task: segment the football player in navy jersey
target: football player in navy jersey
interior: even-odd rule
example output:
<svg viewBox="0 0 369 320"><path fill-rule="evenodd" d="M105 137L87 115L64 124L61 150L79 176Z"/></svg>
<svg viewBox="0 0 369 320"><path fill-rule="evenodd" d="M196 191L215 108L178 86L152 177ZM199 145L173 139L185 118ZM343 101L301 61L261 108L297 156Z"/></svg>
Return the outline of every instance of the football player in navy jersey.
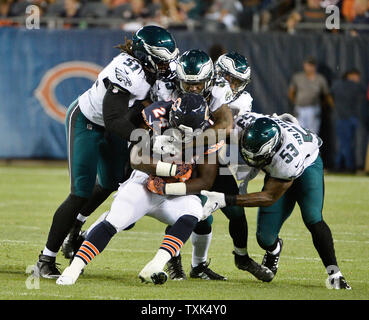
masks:
<svg viewBox="0 0 369 320"><path fill-rule="evenodd" d="M167 275L164 270L166 263L173 257L177 255L199 221L206 218L203 214L202 201L198 195L201 189L210 189L216 176L217 168L217 163L211 163L206 160L210 149L215 152L220 148L209 148L204 156L204 162L195 164L191 158L190 163L182 163L182 155L179 155L178 161L170 163L160 161L154 162L151 156L148 162L136 161L142 151L136 144L131 150L131 164L134 170L128 180L120 186L109 211L103 215L103 219L88 232L86 239L79 249L70 266L66 268L56 283L60 285L73 285L77 280L82 270L94 257L102 252L113 236L146 215L153 217L171 226L167 231L156 255L138 274L142 281L163 284L167 279ZM164 125L176 129L185 142L192 140L211 125L209 116L207 103L201 95L193 94L183 94L174 102L157 102L143 110L144 118L147 126L151 129L155 129L155 123L159 123L157 127ZM196 170L196 175L192 178L192 173Z"/></svg>

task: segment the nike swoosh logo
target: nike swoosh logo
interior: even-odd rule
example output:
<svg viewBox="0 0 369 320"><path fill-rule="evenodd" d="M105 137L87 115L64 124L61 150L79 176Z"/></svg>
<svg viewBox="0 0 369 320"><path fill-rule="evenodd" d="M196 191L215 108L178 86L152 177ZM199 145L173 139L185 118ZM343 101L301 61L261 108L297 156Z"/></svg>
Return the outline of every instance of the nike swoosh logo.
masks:
<svg viewBox="0 0 369 320"><path fill-rule="evenodd" d="M217 210L219 203L217 202L215 202L214 207L212 211L213 211Z"/></svg>

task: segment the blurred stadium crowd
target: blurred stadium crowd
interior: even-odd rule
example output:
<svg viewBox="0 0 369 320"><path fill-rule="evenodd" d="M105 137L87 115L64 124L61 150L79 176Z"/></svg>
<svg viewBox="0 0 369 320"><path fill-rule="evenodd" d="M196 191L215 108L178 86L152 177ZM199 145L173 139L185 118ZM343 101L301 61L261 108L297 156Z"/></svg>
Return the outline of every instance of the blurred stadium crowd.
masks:
<svg viewBox="0 0 369 320"><path fill-rule="evenodd" d="M365 41L369 33L369 0L186 0L0 0L0 26L24 26L28 16L36 10L40 15L40 28L57 29L68 29L72 28L83 29L99 27L129 31L135 31L143 25L154 24L173 30L179 30L215 32L222 30L233 32L253 31L266 33L277 31L290 34L315 33L339 33L356 37L356 41ZM369 88L367 71L348 67L344 74L336 74L327 67L323 67L313 57L309 57L290 80L288 92L285 92L292 113L297 114L300 108L302 113L310 109L319 113L313 117L319 122L314 124L325 142L322 152L326 168L338 171L347 171L354 172L358 169L365 169L369 174L369 145L367 141L369 130ZM330 4L339 8L340 29L327 30L326 23L329 13L325 10ZM209 54L214 61L227 50L220 41L209 48ZM308 84L313 84L313 90L309 88Z"/></svg>
<svg viewBox="0 0 369 320"><path fill-rule="evenodd" d="M284 31L292 34L308 30L313 31L326 31L325 22L327 18L326 7L330 5L338 6L341 21L340 32L346 32L356 36L363 32L369 34L369 0L223 0L67 0L0 0L0 25L21 25L25 15L30 14L31 10L26 10L29 5L36 5L39 9L42 25L51 28L68 28L72 27L83 28L100 26L123 29L129 31L146 24L157 24L167 28L186 29L200 29L208 31L224 30L235 31L245 30L262 31ZM60 24L55 23L57 17Z"/></svg>

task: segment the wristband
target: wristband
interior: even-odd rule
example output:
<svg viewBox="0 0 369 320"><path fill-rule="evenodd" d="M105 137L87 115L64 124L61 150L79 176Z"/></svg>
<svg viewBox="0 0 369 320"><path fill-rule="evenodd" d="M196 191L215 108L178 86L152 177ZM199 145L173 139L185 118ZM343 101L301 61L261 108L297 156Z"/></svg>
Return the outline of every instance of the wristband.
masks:
<svg viewBox="0 0 369 320"><path fill-rule="evenodd" d="M186 195L186 184L183 182L179 182L175 183L167 183L165 186L165 194L168 195L177 195L179 196Z"/></svg>
<svg viewBox="0 0 369 320"><path fill-rule="evenodd" d="M225 195L225 200L226 206L235 206L237 201L237 195Z"/></svg>
<svg viewBox="0 0 369 320"><path fill-rule="evenodd" d="M177 169L177 165L172 163L168 163L160 161L159 160L156 166L156 174L157 176L168 177L175 176L176 174Z"/></svg>

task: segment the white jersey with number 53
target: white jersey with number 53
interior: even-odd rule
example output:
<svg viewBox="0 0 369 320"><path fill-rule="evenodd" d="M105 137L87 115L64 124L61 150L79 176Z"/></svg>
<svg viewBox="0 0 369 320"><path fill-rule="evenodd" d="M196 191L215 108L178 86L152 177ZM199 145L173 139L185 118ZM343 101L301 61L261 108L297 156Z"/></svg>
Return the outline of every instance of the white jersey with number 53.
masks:
<svg viewBox="0 0 369 320"><path fill-rule="evenodd" d="M308 166L309 166L315 161L319 154L319 148L322 144L322 140L315 134L297 124L289 122L283 121L278 118L266 115L254 113L248 113L242 116L241 116L236 119L236 126L239 131L243 129L249 124L258 118L265 117L271 118L273 120L277 123L281 130L282 143L279 149L273 157L271 163L263 168L264 171L272 177L285 180L291 180L300 176Z"/></svg>
<svg viewBox="0 0 369 320"><path fill-rule="evenodd" d="M139 61L135 58L124 52L117 56L99 73L98 78L90 89L88 90L79 97L79 105L82 112L89 120L101 126L104 126L102 107L105 94L107 90L106 83L107 79L117 87L117 90L124 89L130 93L129 108L134 104L135 100L142 100L147 96L150 86L146 79L144 71Z"/></svg>

